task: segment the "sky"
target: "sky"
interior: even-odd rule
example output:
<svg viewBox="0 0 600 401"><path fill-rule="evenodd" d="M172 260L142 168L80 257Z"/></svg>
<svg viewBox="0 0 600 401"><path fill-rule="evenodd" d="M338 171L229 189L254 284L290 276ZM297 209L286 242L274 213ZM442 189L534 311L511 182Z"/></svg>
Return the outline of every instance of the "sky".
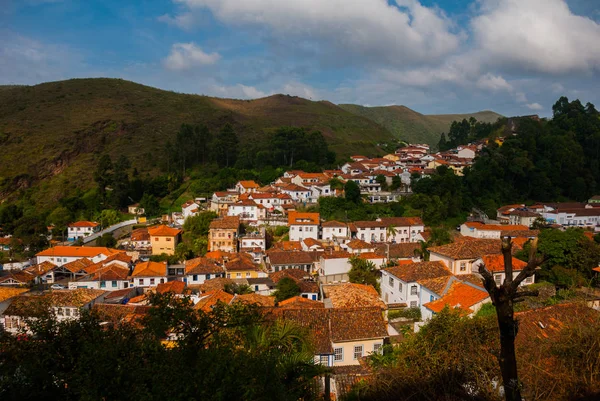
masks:
<svg viewBox="0 0 600 401"><path fill-rule="evenodd" d="M249 99L282 93L337 103L354 103L368 106L405 105L424 114L457 113L492 110L508 116L532 114L550 116L553 105L560 96L600 105L600 1L596 0L182 0L0 0L0 84L30 84L82 77L111 77L125 79L168 90L222 97Z"/></svg>

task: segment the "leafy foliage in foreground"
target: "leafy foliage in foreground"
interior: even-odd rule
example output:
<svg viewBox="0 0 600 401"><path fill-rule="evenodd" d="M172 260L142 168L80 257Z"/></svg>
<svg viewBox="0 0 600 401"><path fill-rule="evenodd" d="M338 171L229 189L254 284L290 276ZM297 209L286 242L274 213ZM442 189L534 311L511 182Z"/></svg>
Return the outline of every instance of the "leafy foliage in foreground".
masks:
<svg viewBox="0 0 600 401"><path fill-rule="evenodd" d="M5 335L0 338L0 399L5 400L166 400L212 399L217 400L294 400L314 398L314 377L322 373L321 368L313 363L312 354L305 332L296 326L281 322L265 322L255 307L238 304L231 306L219 305L210 313L196 312L185 299L177 299L171 296L155 296L152 300L155 305L140 325L118 324L114 326L100 325L100 317L93 313L84 313L79 321L60 323L48 316L32 324L33 334L16 337ZM161 342L168 330L178 339L174 347L165 347Z"/></svg>

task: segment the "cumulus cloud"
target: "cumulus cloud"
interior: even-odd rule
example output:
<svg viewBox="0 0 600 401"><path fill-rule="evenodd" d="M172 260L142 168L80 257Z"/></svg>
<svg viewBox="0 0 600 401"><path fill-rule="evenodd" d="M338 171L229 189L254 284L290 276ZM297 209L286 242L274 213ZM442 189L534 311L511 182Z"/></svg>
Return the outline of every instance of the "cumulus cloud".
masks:
<svg viewBox="0 0 600 401"><path fill-rule="evenodd" d="M485 52L487 65L499 65L505 68L553 74L562 74L578 71L588 71L600 68L600 25L591 19L573 14L564 0L483 0L482 14L475 17L471 22L474 38L478 46Z"/></svg>
<svg viewBox="0 0 600 401"><path fill-rule="evenodd" d="M545 109L543 107L543 106L538 103L530 103L532 104L528 104L525 106L531 110L538 111Z"/></svg>
<svg viewBox="0 0 600 401"><path fill-rule="evenodd" d="M180 71L214 64L222 57L217 53L205 53L202 49L192 42L188 43L176 43L172 45L170 54L163 61L166 68L170 70Z"/></svg>
<svg viewBox="0 0 600 401"><path fill-rule="evenodd" d="M490 73L488 73L478 78L477 85L479 88L489 90L494 92L499 91L507 91L509 92L513 90L512 85L507 82L503 77L498 75L494 75Z"/></svg>
<svg viewBox="0 0 600 401"><path fill-rule="evenodd" d="M307 85L297 82L290 82L285 84L279 92L290 95L302 97L308 99L316 100L318 97L317 91L313 88Z"/></svg>
<svg viewBox="0 0 600 401"><path fill-rule="evenodd" d="M248 25L262 28L266 27L279 35L306 38L318 41L319 46L323 45L360 63L370 63L375 62L396 65L406 65L437 60L457 49L461 42L461 35L454 33L452 23L437 9L425 7L416 0L396 0L392 5L386 0L284 0L174 0L189 10L198 12L207 9L220 21L233 25Z"/></svg>

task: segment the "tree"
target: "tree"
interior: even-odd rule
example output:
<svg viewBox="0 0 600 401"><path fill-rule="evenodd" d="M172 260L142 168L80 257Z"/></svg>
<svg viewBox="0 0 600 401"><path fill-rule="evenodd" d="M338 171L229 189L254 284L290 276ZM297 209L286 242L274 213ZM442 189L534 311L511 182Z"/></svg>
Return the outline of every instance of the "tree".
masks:
<svg viewBox="0 0 600 401"><path fill-rule="evenodd" d="M130 196L130 185L128 171L131 166L129 159L122 154L114 165L111 185L112 187L111 198L113 206L118 209L126 207L127 205L131 203Z"/></svg>
<svg viewBox="0 0 600 401"><path fill-rule="evenodd" d="M107 228L108 227L116 224L120 221L120 217L118 212L114 210L110 209L106 209L101 212L98 220L103 228Z"/></svg>
<svg viewBox="0 0 600 401"><path fill-rule="evenodd" d="M144 209L146 216L150 217L154 217L159 216L162 212L158 201L154 195L145 192L140 201L140 207Z"/></svg>
<svg viewBox="0 0 600 401"><path fill-rule="evenodd" d="M536 268L542 264L543 260L537 253L537 239L533 241L530 249L529 260L526 267L513 279L512 254L512 242L510 237L502 237L502 252L504 260L505 280L499 287L496 283L493 275L483 263L479 266L479 272L483 277L484 285L496 309L500 338L501 351L498 359L504 386L505 397L507 401L521 401L521 392L516 360L515 341L518 331L518 324L514 317L514 303L522 300L524 296L537 295L535 291L519 291L519 286L525 279L534 275Z"/></svg>
<svg viewBox="0 0 600 401"><path fill-rule="evenodd" d="M287 299L297 296L301 294L301 290L295 281L288 277L284 277L278 282L276 286L276 290L274 294L276 302L280 302Z"/></svg>
<svg viewBox="0 0 600 401"><path fill-rule="evenodd" d="M102 247L113 248L117 245L117 241L112 234L113 233L104 233L101 237L96 240L96 246Z"/></svg>
<svg viewBox="0 0 600 401"><path fill-rule="evenodd" d="M359 256L355 255L350 258L351 268L349 272L349 280L353 283L371 285L379 292L380 290L378 279L378 271L374 263L365 259L361 259Z"/></svg>
<svg viewBox="0 0 600 401"><path fill-rule="evenodd" d="M237 135L230 124L228 122L221 130L215 141L215 146L214 150L216 161L220 167L229 167L234 165L238 154L238 145L239 143Z"/></svg>
<svg viewBox="0 0 600 401"><path fill-rule="evenodd" d="M389 225L386 229L386 242L389 242L390 237L395 238L397 231L395 227L393 225Z"/></svg>
<svg viewBox="0 0 600 401"><path fill-rule="evenodd" d="M361 199L361 194L359 185L355 182L351 180L348 180L344 186L345 198L348 201L352 202L356 204L360 203Z"/></svg>
<svg viewBox="0 0 600 401"><path fill-rule="evenodd" d="M376 182L380 184L382 190L386 191L388 188L387 180L385 176L381 174L376 176Z"/></svg>
<svg viewBox="0 0 600 401"><path fill-rule="evenodd" d="M254 291L250 286L246 284L228 283L224 285L224 291L233 295L239 295L250 294L254 293Z"/></svg>
<svg viewBox="0 0 600 401"><path fill-rule="evenodd" d="M100 157L100 158L97 164L96 169L93 175L94 179L98 186L98 192L100 195L102 202L106 201L106 187L109 186L112 181L112 177L113 167L111 159L109 155L105 154Z"/></svg>

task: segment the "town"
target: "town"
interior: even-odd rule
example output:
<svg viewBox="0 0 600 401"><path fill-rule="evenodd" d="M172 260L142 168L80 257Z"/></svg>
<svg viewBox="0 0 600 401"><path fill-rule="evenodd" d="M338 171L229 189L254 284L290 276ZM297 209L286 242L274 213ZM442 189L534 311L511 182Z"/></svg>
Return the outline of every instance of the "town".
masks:
<svg viewBox="0 0 600 401"><path fill-rule="evenodd" d="M480 273L482 264L490 271L498 287L505 281L505 257L502 253L502 238L509 238L512 245L512 273L516 278L528 264L516 256L537 240L541 226L563 231L571 227L580 227L591 244L600 231L600 196L581 203L548 203L504 205L493 217L475 209L467 220L440 241L420 217L376 217L371 220L341 221L324 219L318 211L311 211L321 198L354 198L369 204L390 203L411 195L411 184L445 166L460 176L486 144L482 142L432 154L427 145L411 144L380 158L354 157L338 169L312 173L291 169L265 187L252 180L239 181L233 188L215 192L210 198L193 198L181 204L181 210L148 220L139 204L128 206L129 219L107 227L86 220L68 223L67 238L50 238L51 247L37 253L33 259L4 264L0 284L0 322L4 331L17 335L28 332L34 309L26 307L34 300L45 301L58 321L78 319L83 309L128 322L148 312L154 294L169 294L189 301L197 311L211 312L217 305L249 304L308 329L316 346L315 363L340 370L332 376L331 394L344 395L343 379L353 365L356 378L365 374L363 358L382 352L384 345L400 342L406 329L417 332L445 308L472 317L492 305ZM206 251L201 255L182 254L180 245L191 221L206 219ZM97 240L120 232L114 247L94 246ZM586 302L598 309L600 293L588 292ZM8 232L0 241L6 253L14 243ZM535 275L523 279L521 287L535 284ZM177 341L168 332L164 341Z"/></svg>

